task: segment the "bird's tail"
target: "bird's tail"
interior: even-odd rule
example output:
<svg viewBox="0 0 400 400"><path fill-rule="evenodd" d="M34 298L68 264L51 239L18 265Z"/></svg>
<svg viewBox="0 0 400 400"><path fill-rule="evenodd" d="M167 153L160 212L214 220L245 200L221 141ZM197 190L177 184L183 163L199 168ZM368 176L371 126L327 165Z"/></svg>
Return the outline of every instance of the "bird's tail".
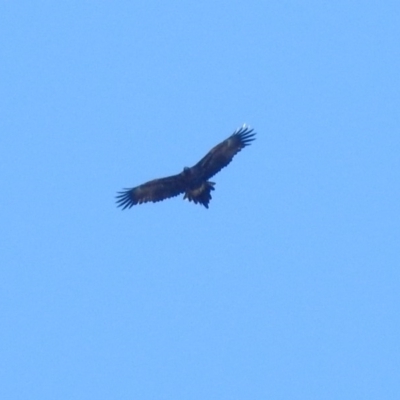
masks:
<svg viewBox="0 0 400 400"><path fill-rule="evenodd" d="M199 203L203 205L204 207L208 208L209 201L212 199L211 192L212 191L216 189L213 186L216 184L213 182L207 181L203 181L200 185L192 189L189 189L185 192L184 199L189 199L187 200L192 201L196 204Z"/></svg>

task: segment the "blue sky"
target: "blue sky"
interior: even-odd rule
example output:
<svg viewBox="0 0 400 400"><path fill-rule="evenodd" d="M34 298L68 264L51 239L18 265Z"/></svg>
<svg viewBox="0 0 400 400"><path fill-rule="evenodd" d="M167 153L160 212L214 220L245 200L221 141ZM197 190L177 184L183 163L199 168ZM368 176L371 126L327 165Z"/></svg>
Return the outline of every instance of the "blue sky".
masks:
<svg viewBox="0 0 400 400"><path fill-rule="evenodd" d="M0 112L0 178L3 186L0 240L0 398L11 399L398 399L400 394L400 224L399 209L400 187L400 3L393 1L271 1L145 2L3 2L0 6ZM208 210L178 198L121 211L115 207L115 192L158 177L174 174L193 164L245 122L257 130L257 140L237 156L232 164L215 177L216 189Z"/></svg>

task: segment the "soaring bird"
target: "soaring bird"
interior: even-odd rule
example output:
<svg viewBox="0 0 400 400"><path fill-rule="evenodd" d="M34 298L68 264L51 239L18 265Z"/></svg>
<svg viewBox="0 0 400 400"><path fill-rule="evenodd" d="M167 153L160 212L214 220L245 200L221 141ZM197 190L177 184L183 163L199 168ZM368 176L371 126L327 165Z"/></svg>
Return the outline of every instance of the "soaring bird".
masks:
<svg viewBox="0 0 400 400"><path fill-rule="evenodd" d="M198 203L208 208L211 198L211 191L215 190L214 185L209 179L230 163L235 155L252 142L256 133L246 125L239 128L230 136L210 150L199 162L192 167L184 167L183 171L179 174L149 181L133 188L127 188L117 194L117 205L123 209L130 208L134 205L149 202L157 202L184 193L184 199Z"/></svg>

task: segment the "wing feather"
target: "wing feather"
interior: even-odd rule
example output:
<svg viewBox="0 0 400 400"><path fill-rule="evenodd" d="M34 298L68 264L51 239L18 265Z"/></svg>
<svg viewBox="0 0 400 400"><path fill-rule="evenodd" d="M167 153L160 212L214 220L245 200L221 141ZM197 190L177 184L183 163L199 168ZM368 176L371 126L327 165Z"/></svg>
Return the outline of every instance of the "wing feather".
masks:
<svg viewBox="0 0 400 400"><path fill-rule="evenodd" d="M186 187L184 180L182 178L181 174L153 180L133 188L125 189L117 194L117 206L123 209L130 208L134 205L149 202L157 202L169 198L174 197L184 192Z"/></svg>
<svg viewBox="0 0 400 400"><path fill-rule="evenodd" d="M253 133L254 129L251 129L247 126L244 125L238 129L228 138L211 149L208 154L199 161L193 168L193 169L202 173L202 178L206 180L212 177L231 162L234 156L253 141L256 133Z"/></svg>

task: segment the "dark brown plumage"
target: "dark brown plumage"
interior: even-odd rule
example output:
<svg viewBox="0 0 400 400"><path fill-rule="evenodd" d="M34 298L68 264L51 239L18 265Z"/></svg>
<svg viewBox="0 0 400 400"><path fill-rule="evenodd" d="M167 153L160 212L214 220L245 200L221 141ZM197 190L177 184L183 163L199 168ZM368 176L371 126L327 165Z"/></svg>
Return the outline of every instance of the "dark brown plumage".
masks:
<svg viewBox="0 0 400 400"><path fill-rule="evenodd" d="M180 174L150 181L136 187L118 192L117 199L117 205L123 209L130 208L134 205L149 202L157 202L184 193L184 199L201 204L207 208L211 199L211 191L213 191L215 183L208 180L231 162L235 155L254 140L255 133L248 127L244 125L235 131L232 135L209 151L197 164L190 168L186 167Z"/></svg>

